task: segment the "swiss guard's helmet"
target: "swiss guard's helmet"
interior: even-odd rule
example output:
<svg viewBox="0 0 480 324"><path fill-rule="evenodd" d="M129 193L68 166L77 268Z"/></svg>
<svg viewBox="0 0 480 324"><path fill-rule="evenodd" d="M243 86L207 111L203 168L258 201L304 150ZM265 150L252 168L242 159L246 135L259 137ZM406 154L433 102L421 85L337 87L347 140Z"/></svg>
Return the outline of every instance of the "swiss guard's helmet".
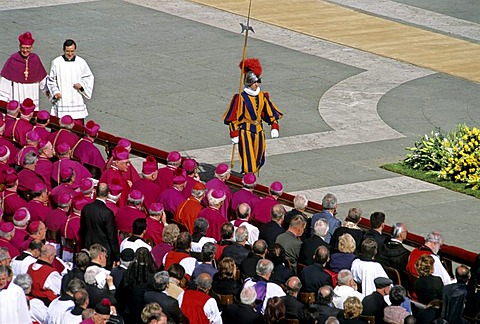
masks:
<svg viewBox="0 0 480 324"><path fill-rule="evenodd" d="M247 58L249 59L245 59L245 61L241 61L239 65L239 66L241 70L243 66L243 70L245 74L244 79L244 84L249 87L255 83L256 82L261 83L261 78L262 68L259 60L255 58Z"/></svg>

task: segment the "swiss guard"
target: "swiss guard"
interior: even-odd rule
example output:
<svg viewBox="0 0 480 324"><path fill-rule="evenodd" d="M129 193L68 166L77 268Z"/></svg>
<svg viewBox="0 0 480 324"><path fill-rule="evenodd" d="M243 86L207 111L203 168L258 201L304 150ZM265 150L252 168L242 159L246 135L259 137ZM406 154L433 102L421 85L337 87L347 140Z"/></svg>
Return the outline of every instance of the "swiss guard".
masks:
<svg viewBox="0 0 480 324"><path fill-rule="evenodd" d="M265 162L265 136L263 128L263 122L266 122L271 128L271 137L276 139L279 135L279 129L278 120L282 118L283 114L270 99L269 94L260 90L262 68L259 60L255 58L247 58L239 64L241 70L243 67L244 79L243 77L244 88L242 93L234 95L227 110L223 115L224 123L229 126L231 140L233 145L238 144L242 173L258 172Z"/></svg>

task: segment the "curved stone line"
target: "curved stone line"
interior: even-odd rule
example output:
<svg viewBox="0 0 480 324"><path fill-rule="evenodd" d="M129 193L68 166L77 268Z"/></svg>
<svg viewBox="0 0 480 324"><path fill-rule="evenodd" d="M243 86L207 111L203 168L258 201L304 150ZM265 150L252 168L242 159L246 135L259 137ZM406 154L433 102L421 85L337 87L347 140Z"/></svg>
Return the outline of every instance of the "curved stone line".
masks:
<svg viewBox="0 0 480 324"><path fill-rule="evenodd" d="M420 78L433 73L422 70L404 68L400 69L390 66L384 68L362 72L338 83L326 91L319 103L319 112L321 116L328 125L337 131L355 131L361 133L371 132L373 127L376 133L381 130L387 138L403 137L405 136L392 129L379 117L377 110L377 106L381 97L393 89L409 81Z"/></svg>
<svg viewBox="0 0 480 324"><path fill-rule="evenodd" d="M380 119L377 113L377 104L382 95L401 84L433 73L431 71L339 45L263 23L255 20L255 26L262 33L252 34L253 37L305 53L363 69L367 71L342 81L327 91L319 100L319 114L335 131L322 132L285 137L273 140L267 140L268 144L267 156L340 146L372 142L403 137L403 135L392 129ZM146 3L141 0L130 0L129 2L150 7L150 8L233 32L238 32L238 22L242 17L229 13L189 2L164 0L153 3ZM225 161L231 154L231 144L213 147L183 151L186 155L194 157L206 163L214 164ZM350 127L354 123L356 127Z"/></svg>

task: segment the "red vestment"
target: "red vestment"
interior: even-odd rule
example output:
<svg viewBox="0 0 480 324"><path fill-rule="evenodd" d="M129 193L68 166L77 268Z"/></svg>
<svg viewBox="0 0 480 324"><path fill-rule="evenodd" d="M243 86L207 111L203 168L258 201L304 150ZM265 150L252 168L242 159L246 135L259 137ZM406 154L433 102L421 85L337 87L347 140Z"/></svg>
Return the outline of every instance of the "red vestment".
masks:
<svg viewBox="0 0 480 324"><path fill-rule="evenodd" d="M205 184L205 185L207 189L207 193L211 191L211 190L218 189L222 190L225 194L226 198L220 210L220 213L224 216L225 220L229 220L229 210L231 202L232 196L233 196L232 192L225 182L217 178L213 178ZM208 201L207 196L206 194L204 200L205 201L205 205L208 205Z"/></svg>
<svg viewBox="0 0 480 324"><path fill-rule="evenodd" d="M101 170L105 167L105 160L102 155L99 149L95 146L90 138L82 138L76 145L76 147L72 148L73 152L73 156L82 164L91 165L97 167Z"/></svg>
<svg viewBox="0 0 480 324"><path fill-rule="evenodd" d="M33 129L33 125L27 120L23 118L19 118L13 128L13 141L18 142L21 146L25 146L27 145L26 134Z"/></svg>
<svg viewBox="0 0 480 324"><path fill-rule="evenodd" d="M178 251L172 250L166 255L165 260L164 269L168 269L171 265L176 263L180 265L180 261L190 256L189 254L183 251Z"/></svg>
<svg viewBox="0 0 480 324"><path fill-rule="evenodd" d="M41 124L35 124L37 125L33 126L33 130L39 135L40 139L44 140L48 140L49 135L50 137L51 132L48 130L47 130L45 126Z"/></svg>
<svg viewBox="0 0 480 324"><path fill-rule="evenodd" d="M53 210L46 216L45 223L46 227L51 230L55 231L59 231L65 223L66 222L68 217L66 212L59 208L57 208Z"/></svg>
<svg viewBox="0 0 480 324"><path fill-rule="evenodd" d="M123 177L122 172L112 165L111 167L104 171L101 176L99 182L101 183L105 183L109 184L111 183L113 179L117 179L122 187L122 190L121 195L117 204L120 207L125 206L127 201L128 196L130 189L126 179Z"/></svg>
<svg viewBox="0 0 480 324"><path fill-rule="evenodd" d="M46 216L50 213L52 209L47 205L46 207L41 201L33 199L27 203L26 206L28 209L31 215L30 222L40 220L45 223Z"/></svg>
<svg viewBox="0 0 480 324"><path fill-rule="evenodd" d="M160 194L162 193L169 188L171 188L173 184L174 173L176 169L177 168L172 166L168 165L166 166L158 169L158 175L156 181L157 183L160 187Z"/></svg>
<svg viewBox="0 0 480 324"><path fill-rule="evenodd" d="M42 156L38 156L37 165L36 163L35 171L43 180L46 185L48 191L52 190L51 176L53 165L53 163L47 158Z"/></svg>
<svg viewBox="0 0 480 324"><path fill-rule="evenodd" d="M68 144L70 148L73 148L80 138L77 135L66 129L61 129L59 130L54 132L49 135L48 139L54 148L56 148L57 144L61 144L64 143Z"/></svg>
<svg viewBox="0 0 480 324"><path fill-rule="evenodd" d="M7 248L11 258L13 259L14 257L19 255L20 253L18 249L11 244L11 242L4 238L0 237L0 247L4 247Z"/></svg>
<svg viewBox="0 0 480 324"><path fill-rule="evenodd" d="M58 183L60 183L60 174L61 170L68 168L72 168L75 173L75 180L72 186L75 189L79 187L82 179L87 178L91 178L92 174L80 163L76 161L70 159L66 157L61 158L53 164L51 174L52 179Z"/></svg>
<svg viewBox="0 0 480 324"><path fill-rule="evenodd" d="M43 179L33 171L25 168L19 172L18 175L18 190L25 191L33 191L34 186L38 183L43 183L44 185Z"/></svg>
<svg viewBox="0 0 480 324"><path fill-rule="evenodd" d="M190 323L201 324L210 324L209 320L205 314L204 307L207 302L211 297L209 295L197 290L188 290L184 292L181 310L185 316L189 319Z"/></svg>
<svg viewBox="0 0 480 324"><path fill-rule="evenodd" d="M148 217L146 221L147 221L147 225L146 232L144 236L145 241L146 239L152 239L155 245L159 244L163 242L162 233L163 235L164 226L162 222L152 217Z"/></svg>
<svg viewBox="0 0 480 324"><path fill-rule="evenodd" d="M183 224L188 228L191 235L193 232L194 221L197 219L200 212L203 208L199 200L191 196L185 202L178 206L177 211L175 214L174 220Z"/></svg>
<svg viewBox="0 0 480 324"><path fill-rule="evenodd" d="M132 225L134 221L139 218L146 218L146 214L142 211L135 207L130 205L119 208L115 216L115 218L118 230L127 233L132 233Z"/></svg>
<svg viewBox="0 0 480 324"><path fill-rule="evenodd" d="M251 217L251 218L263 223L267 223L270 222L271 218L271 211L273 207L279 203L277 201L273 196L269 195L257 202L252 210Z"/></svg>
<svg viewBox="0 0 480 324"><path fill-rule="evenodd" d="M221 228L224 223L227 222L226 218L222 215L218 209L213 208L210 206L199 212L198 218L203 217L208 221L209 225L207 231L206 236L213 238L217 241L221 241Z"/></svg>
<svg viewBox="0 0 480 324"><path fill-rule="evenodd" d="M15 159L17 155L18 151L18 148L9 140L5 137L4 136L0 136L0 145L6 145L10 152L9 160L8 158L8 164L10 165L15 163Z"/></svg>
<svg viewBox="0 0 480 324"><path fill-rule="evenodd" d="M144 204L147 209L149 209L151 204L157 201L157 200L160 196L160 188L157 183L154 182L148 179L143 178L134 182L131 188L130 192L134 190L137 190L141 192L144 196Z"/></svg>
<svg viewBox="0 0 480 324"><path fill-rule="evenodd" d="M15 226L15 233L13 237L10 241L11 244L20 251L20 248L23 243L29 236L29 234L26 229L20 228L19 228Z"/></svg>
<svg viewBox="0 0 480 324"><path fill-rule="evenodd" d="M72 198L76 195L76 192L70 184L63 183L52 189L50 196L51 201L55 207L56 206L58 205L58 197L64 193L66 193L70 194Z"/></svg>
<svg viewBox="0 0 480 324"><path fill-rule="evenodd" d="M3 211L5 216L11 217L14 215L15 211L22 207L26 207L26 201L18 195L16 191L12 191L11 189L7 189L1 193L1 198Z"/></svg>
<svg viewBox="0 0 480 324"><path fill-rule="evenodd" d="M57 298L56 294L52 290L43 288L47 279L50 274L56 271L55 268L49 265L42 264L36 271L33 266L39 264L33 263L28 268L27 274L29 274L32 279L31 291L30 293L31 295L41 299L44 298L48 299L50 302Z"/></svg>
<svg viewBox="0 0 480 324"><path fill-rule="evenodd" d="M160 197L158 201L163 205L165 212L168 212L172 214L170 215L175 215L177 209L179 205L180 205L187 199L183 196L182 191L181 191L173 187L173 188L168 189L161 194Z"/></svg>

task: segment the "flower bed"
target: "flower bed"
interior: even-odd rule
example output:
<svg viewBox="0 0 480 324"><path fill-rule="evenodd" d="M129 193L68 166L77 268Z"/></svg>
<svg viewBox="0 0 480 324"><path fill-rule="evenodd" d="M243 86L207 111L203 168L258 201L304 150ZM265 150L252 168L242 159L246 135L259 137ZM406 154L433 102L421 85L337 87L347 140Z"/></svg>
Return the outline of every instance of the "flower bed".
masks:
<svg viewBox="0 0 480 324"><path fill-rule="evenodd" d="M446 134L432 131L431 135L426 135L420 140L414 143L414 147L405 148L410 151L404 160L404 164L412 168L436 174L438 179L452 181L458 183L463 183L475 190L480 189L480 129L475 127L471 129L466 124L462 124L457 126L457 130Z"/></svg>

